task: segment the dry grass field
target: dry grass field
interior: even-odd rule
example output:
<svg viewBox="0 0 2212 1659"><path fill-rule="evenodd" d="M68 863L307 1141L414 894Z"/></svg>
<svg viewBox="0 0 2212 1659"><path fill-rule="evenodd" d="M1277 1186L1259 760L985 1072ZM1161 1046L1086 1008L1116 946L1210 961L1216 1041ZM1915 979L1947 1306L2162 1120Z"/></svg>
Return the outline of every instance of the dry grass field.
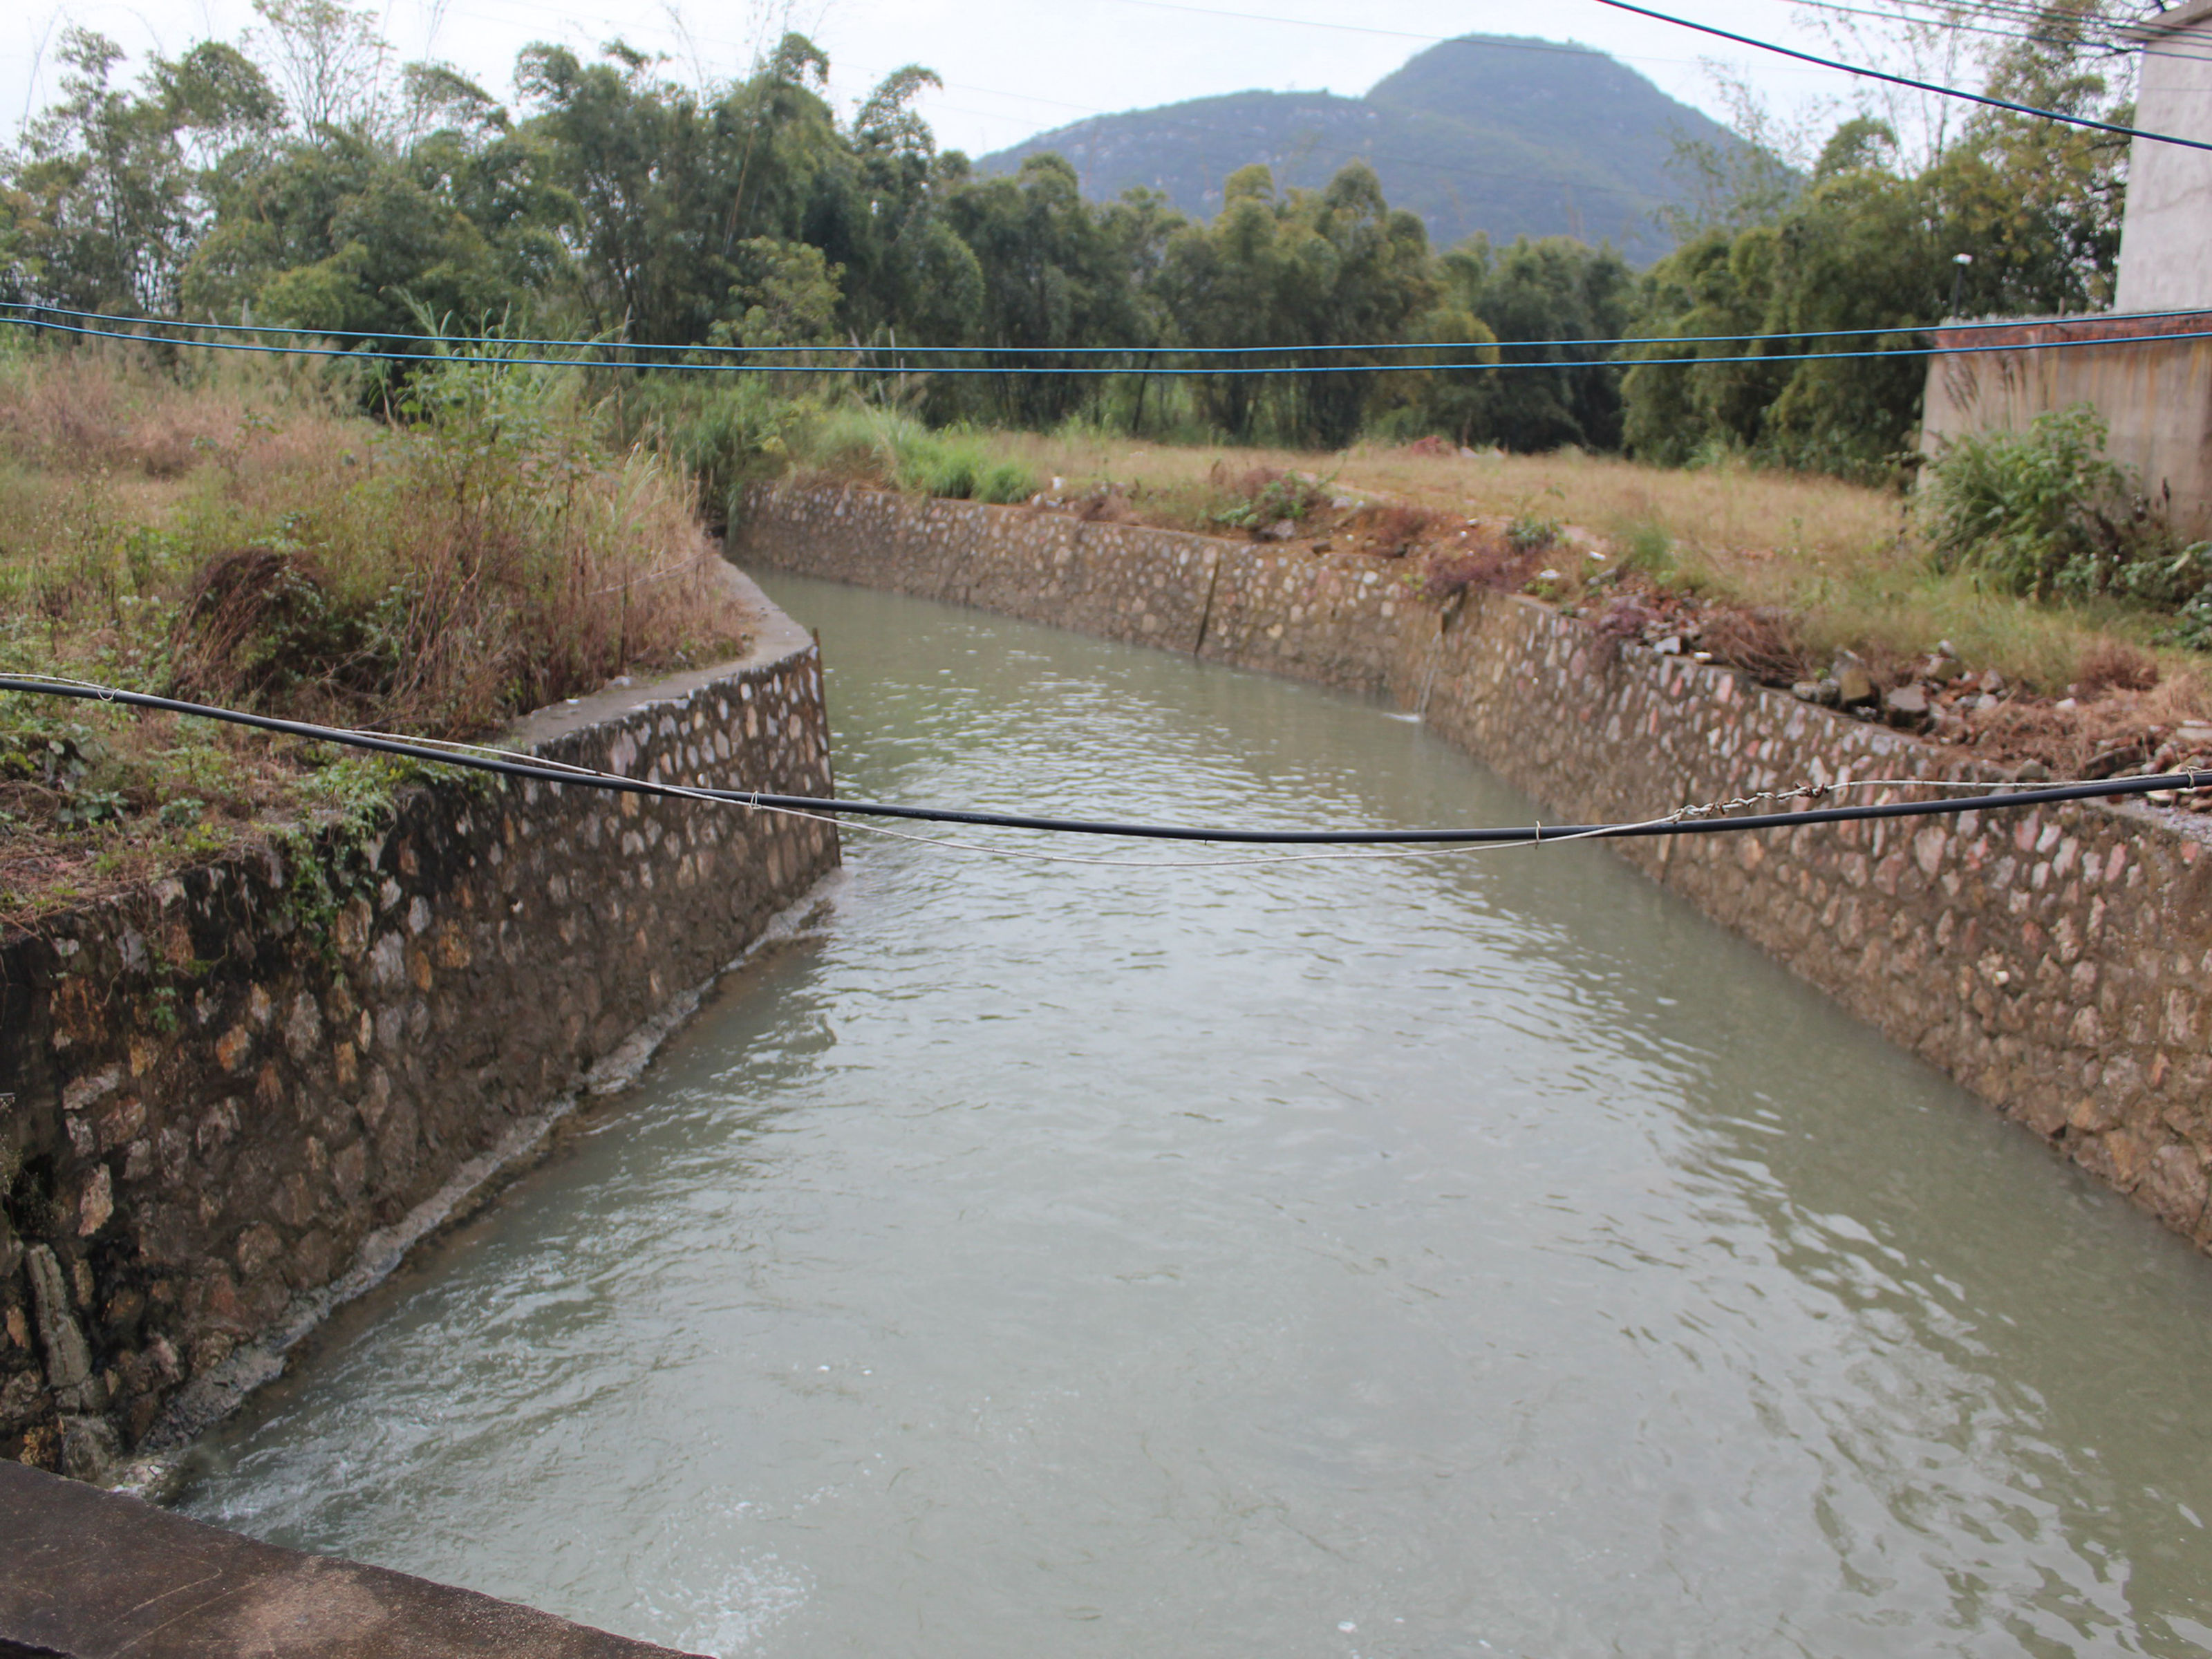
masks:
<svg viewBox="0 0 2212 1659"><path fill-rule="evenodd" d="M564 384L463 374L429 387L443 401L407 428L363 418L350 387L301 364L217 370L189 382L141 361L82 351L0 359L0 672L46 673L320 721L453 738L478 737L529 708L596 689L615 677L732 655L747 622L728 601L687 477L648 451L609 452ZM210 854L247 837L362 808L386 798L398 774L389 763L182 718L16 695L0 696L0 922Z"/></svg>
<svg viewBox="0 0 2212 1659"><path fill-rule="evenodd" d="M1340 454L1174 447L1090 437L993 434L981 440L990 452L1024 463L1039 479L1064 481L1051 493L1073 500L1113 487L1137 520L1185 529L1212 529L1239 480L1261 468L1309 476L1331 494L1401 503L1435 515L1448 543L1469 517L1497 526L1553 521L1664 573L1670 586L1745 606L1784 608L1796 618L1813 657L1852 648L1877 664L1919 657L1948 639L1966 662L2062 699L2085 660L2114 650L2151 651L2166 677L2193 684L2200 660L2190 653L2151 650L2152 619L2121 610L2039 605L1982 590L1966 576L1936 574L1917 536L1910 499L1826 478L1734 465L1684 471L1572 452L1540 456L1433 454L1401 447L1358 447Z"/></svg>

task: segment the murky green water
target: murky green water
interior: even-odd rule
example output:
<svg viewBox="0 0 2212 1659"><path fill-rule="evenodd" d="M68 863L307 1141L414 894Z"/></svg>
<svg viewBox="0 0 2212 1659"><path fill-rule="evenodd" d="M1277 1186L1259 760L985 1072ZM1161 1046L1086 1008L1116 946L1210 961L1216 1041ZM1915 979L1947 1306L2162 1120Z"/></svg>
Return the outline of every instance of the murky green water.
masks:
<svg viewBox="0 0 2212 1659"><path fill-rule="evenodd" d="M216 1446L189 1510L291 1545L346 1553L690 1648L780 1656L1685 1656L2201 1653L2212 1643L2212 1267L1773 966L1595 850L1154 872L983 861L855 835L833 919L818 938L763 964L676 1042L646 1083L482 1220L347 1317ZM1526 820L1529 805L1418 729L1355 701L915 602L788 580L771 586L826 641L842 782L876 796L1286 824Z"/></svg>

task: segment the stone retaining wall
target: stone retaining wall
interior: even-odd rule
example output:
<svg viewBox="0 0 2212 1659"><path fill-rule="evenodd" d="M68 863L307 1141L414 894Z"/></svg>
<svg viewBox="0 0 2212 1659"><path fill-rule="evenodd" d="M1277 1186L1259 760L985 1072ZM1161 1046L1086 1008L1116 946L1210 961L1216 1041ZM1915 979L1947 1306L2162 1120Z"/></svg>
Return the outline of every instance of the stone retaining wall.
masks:
<svg viewBox="0 0 2212 1659"><path fill-rule="evenodd" d="M579 1086L639 1060L668 1018L838 860L829 826L717 807L466 775L410 789L378 823L195 869L132 897L85 908L0 945L0 1455L94 1478L125 1452L176 1444L281 1364L281 1352L336 1300L374 1281L406 1249L536 1145ZM534 715L513 733L527 749L560 761L668 781L825 794L831 775L817 652L809 637L732 572L757 611L754 648L741 660Z"/></svg>
<svg viewBox="0 0 2212 1659"><path fill-rule="evenodd" d="M1802 702L1733 672L1600 641L1592 629L1531 600L1481 593L1443 611L1416 597L1394 562L1349 555L1316 556L1053 514L862 491L758 491L732 544L740 560L946 599L1393 699L1568 821L1651 818L1680 805L1850 776L2001 779L1947 752ZM2204 1246L2212 1249L2207 1170L2212 1167L2211 854L2203 820L2142 806L2082 806L1613 845L1617 850Z"/></svg>

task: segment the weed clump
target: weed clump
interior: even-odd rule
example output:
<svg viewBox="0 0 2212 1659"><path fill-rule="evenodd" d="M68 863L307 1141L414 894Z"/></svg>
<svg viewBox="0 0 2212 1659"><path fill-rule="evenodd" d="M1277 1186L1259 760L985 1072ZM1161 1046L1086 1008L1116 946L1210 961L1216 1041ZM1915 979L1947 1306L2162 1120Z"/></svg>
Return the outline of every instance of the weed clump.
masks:
<svg viewBox="0 0 2212 1659"><path fill-rule="evenodd" d="M642 390L638 435L647 435L696 481L701 508L710 527L722 530L738 516L746 490L781 476L823 415L816 404L781 395L757 377L674 377L647 381Z"/></svg>
<svg viewBox="0 0 2212 1659"><path fill-rule="evenodd" d="M373 605L349 604L309 555L255 547L216 556L191 577L170 629L171 690L195 701L334 714L348 702L372 702L390 696L398 680L400 635L391 624L398 592ZM331 705L317 712L301 706L309 702ZM329 696L302 696L317 688Z"/></svg>
<svg viewBox="0 0 2212 1659"><path fill-rule="evenodd" d="M1715 606L1707 613L1700 634L1700 645L1717 660L1747 670L1764 684L1783 687L1814 676L1821 665L1817 653L1808 646L1801 620L1783 607L1765 606Z"/></svg>
<svg viewBox="0 0 2212 1659"><path fill-rule="evenodd" d="M2093 697L2105 691L2148 692L2156 688L2163 677L2160 664L2152 654L2117 641L2100 641L2084 651L2075 668L2073 689L2081 695Z"/></svg>
<svg viewBox="0 0 2212 1659"><path fill-rule="evenodd" d="M820 415L800 429L793 447L796 458L817 478L890 487L934 497L1007 505L1030 501L1041 492L1036 471L1018 459L994 455L981 436L957 428L935 431L908 415L852 403Z"/></svg>
<svg viewBox="0 0 2212 1659"><path fill-rule="evenodd" d="M1212 525L1222 528L1243 530L1259 535L1286 536L1322 509L1329 501L1328 490L1320 481L1301 473L1266 467L1251 468L1231 478L1224 465L1218 462L1209 476L1209 483L1225 488L1230 499L1210 515Z"/></svg>
<svg viewBox="0 0 2212 1659"><path fill-rule="evenodd" d="M1038 493L1036 478L1024 465L1010 460L993 460L974 444L931 434L911 444L899 459L898 479L903 487L938 498L975 501L993 504L1012 504L1026 501Z"/></svg>
<svg viewBox="0 0 2212 1659"><path fill-rule="evenodd" d="M2028 432L1969 434L1954 442L1936 465L1927 512L1931 548L1940 568L1966 570L1999 591L2038 598L2083 590L2093 570L2120 556L2127 541L2129 477L2104 454L2106 427L2092 406L2081 404L2036 416Z"/></svg>
<svg viewBox="0 0 2212 1659"><path fill-rule="evenodd" d="M1438 514L1398 502L1372 507L1355 516L1349 527L1354 534L1364 532L1367 550L1384 557L1404 557L1433 532L1439 521Z"/></svg>
<svg viewBox="0 0 2212 1659"><path fill-rule="evenodd" d="M1522 591L1534 576L1540 558L1540 553L1515 548L1506 538L1486 527L1473 532L1466 546L1431 557L1422 575L1421 593L1431 602L1443 603L1469 590L1509 592Z"/></svg>
<svg viewBox="0 0 2212 1659"><path fill-rule="evenodd" d="M1563 529L1561 522L1555 518L1524 513L1510 520L1504 533L1508 544L1517 553L1539 553L1549 550L1559 539Z"/></svg>

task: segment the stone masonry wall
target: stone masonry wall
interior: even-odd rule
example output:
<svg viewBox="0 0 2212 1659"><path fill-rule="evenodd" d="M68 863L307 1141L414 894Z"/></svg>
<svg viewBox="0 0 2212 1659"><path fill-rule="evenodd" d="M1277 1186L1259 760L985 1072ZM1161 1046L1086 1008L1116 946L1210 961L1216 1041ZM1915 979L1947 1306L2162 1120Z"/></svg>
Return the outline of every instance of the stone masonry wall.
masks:
<svg viewBox="0 0 2212 1659"><path fill-rule="evenodd" d="M174 1445L277 1366L283 1348L337 1297L374 1280L414 1239L532 1145L588 1073L618 1062L672 1004L714 975L838 860L830 828L741 810L467 775L405 789L394 811L371 828L195 868L131 898L91 906L0 942L0 1455L94 1479L128 1451ZM810 638L732 572L758 611L754 648L742 660L539 714L512 734L548 758L660 780L826 794L831 775L817 653Z"/></svg>
<svg viewBox="0 0 2212 1659"><path fill-rule="evenodd" d="M1038 513L860 491L759 491L732 545L740 560L917 593L1395 699L1568 822L1648 819L1678 805L1842 778L2003 778L1940 750L1799 702L1730 671L1601 641L1591 629L1529 599L1484 594L1444 610L1418 599L1391 563L1352 555L1316 556ZM2212 1249L2207 1170L2212 1169L2212 852L2202 819L2142 806L2088 805L1613 844L1615 849L2195 1240Z"/></svg>

